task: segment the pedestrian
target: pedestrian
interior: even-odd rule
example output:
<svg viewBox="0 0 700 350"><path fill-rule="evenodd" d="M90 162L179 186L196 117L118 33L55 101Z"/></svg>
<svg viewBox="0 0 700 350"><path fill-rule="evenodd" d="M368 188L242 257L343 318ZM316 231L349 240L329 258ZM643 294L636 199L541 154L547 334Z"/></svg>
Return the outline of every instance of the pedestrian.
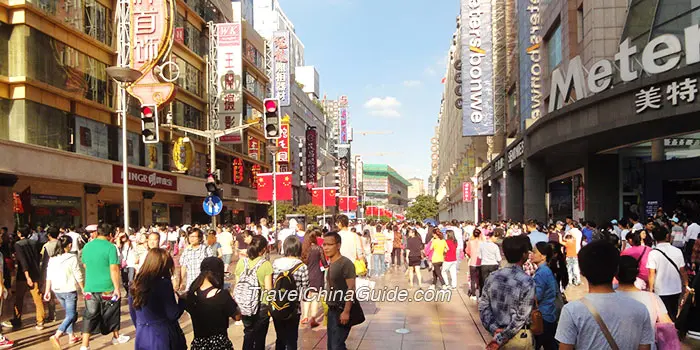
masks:
<svg viewBox="0 0 700 350"><path fill-rule="evenodd" d="M67 334L69 346L81 341L81 337L76 335L74 332L75 325L78 317L77 313L78 285L80 290L84 290L84 277L81 269L79 265L77 255L72 252L72 245L73 241L70 236L65 235L58 238L58 245L61 250L60 253L50 257L47 267L47 277L44 294L44 300L47 301L51 299L53 292L65 311L65 318L50 340L54 348L61 349L60 339L63 334Z"/></svg>
<svg viewBox="0 0 700 350"><path fill-rule="evenodd" d="M138 257L134 245L129 236L126 232L120 232L115 240L120 262L122 284L128 295L131 283L132 283L135 277Z"/></svg>
<svg viewBox="0 0 700 350"><path fill-rule="evenodd" d="M669 243L669 233L668 229L662 226L657 226L653 232L654 237L658 244L648 255L646 267L649 269L649 290L656 293L664 303L672 320L676 321L680 298L688 287L688 277L685 268L685 262L682 251Z"/></svg>
<svg viewBox="0 0 700 350"><path fill-rule="evenodd" d="M393 229L392 253L392 264L397 270L401 265L401 260L403 260L402 248L402 244L403 236L397 225Z"/></svg>
<svg viewBox="0 0 700 350"><path fill-rule="evenodd" d="M372 261L371 265L373 269L371 276L378 277L382 276L385 270L385 252L386 238L382 229L380 225L377 225L376 232L372 241Z"/></svg>
<svg viewBox="0 0 700 350"><path fill-rule="evenodd" d="M548 242L549 238L548 235L540 231L539 224L534 220L529 220L527 226L527 230L529 238L533 247L539 242Z"/></svg>
<svg viewBox="0 0 700 350"><path fill-rule="evenodd" d="M558 345L555 340L555 334L557 326L556 322L557 318L556 301L559 291L559 285L550 264L558 264L554 259L554 253L553 244L542 242L538 242L534 248L531 259L533 263L537 265L537 269L534 276L535 288L535 305L542 314L543 324L543 333L539 335L535 335L536 349L542 347L546 350L557 349Z"/></svg>
<svg viewBox="0 0 700 350"><path fill-rule="evenodd" d="M0 239L3 241L0 245L0 252L4 258L2 262L3 266L3 270L2 272L4 280L2 281L6 290L11 289L11 285L12 281L11 273L14 266L14 260L12 256L14 252L13 247L14 243L12 238L7 227L2 227L0 230Z"/></svg>
<svg viewBox="0 0 700 350"><path fill-rule="evenodd" d="M647 266L649 254L652 249L646 245L642 245L640 231L628 233L626 238L628 249L621 252L621 256L631 256L637 261L639 266L638 270L639 272L635 285L641 290L648 290L649 278L649 270Z"/></svg>
<svg viewBox="0 0 700 350"><path fill-rule="evenodd" d="M2 330L0 327L0 350L5 349L13 348L14 342L6 337L2 334ZM4 301L8 298L9 292L7 288L4 285L0 284L0 309ZM5 249L0 249L0 265L2 265L0 269L0 273L2 278L0 278L4 280L5 274L4 275L6 260L4 259ZM4 240L9 239L9 234L0 235L0 246L6 245ZM5 233L7 233L7 229L5 227ZM0 311L0 316L2 313Z"/></svg>
<svg viewBox="0 0 700 350"><path fill-rule="evenodd" d="M174 266L174 260L166 249L156 248L149 251L142 265L132 284L128 299L131 318L136 330L134 349L141 350L182 350L187 349L185 337L178 321L184 311L184 300L177 301L171 278Z"/></svg>
<svg viewBox="0 0 700 350"><path fill-rule="evenodd" d="M350 316L352 307L360 307L359 304L354 305L354 294L356 278L354 262L339 253L343 242L341 236L336 232L328 232L324 237L323 249L325 254L330 259L330 265L327 274L327 288L328 296L327 303L328 307L327 350L344 350L347 348L345 343L352 327Z"/></svg>
<svg viewBox="0 0 700 350"><path fill-rule="evenodd" d="M14 318L8 322L4 322L1 326L16 329L21 328L21 320L23 313L24 297L29 290L35 305L36 319L36 330L44 330L45 312L39 284L41 278L40 263L41 259L39 242L28 238L31 233L31 228L27 225L22 225L17 230L17 236L18 240L14 246L17 262L16 288L15 293Z"/></svg>
<svg viewBox="0 0 700 350"><path fill-rule="evenodd" d="M651 292L643 291L636 287L635 283L640 270L638 260L631 256L621 256L617 275L616 275L619 285L615 292L638 301L644 305L648 311L652 331L660 323L666 323L675 333L675 327L672 320L669 316L665 305L659 296ZM652 349L656 349L656 344L652 343Z"/></svg>
<svg viewBox="0 0 700 350"><path fill-rule="evenodd" d="M419 289L422 285L421 266L421 262L424 257L424 244L419 234L416 229L409 229L409 237L407 242L406 257L408 266L410 287L413 288L413 279L414 271L417 278Z"/></svg>
<svg viewBox="0 0 700 350"><path fill-rule="evenodd" d="M478 228L474 228L471 239L467 243L465 253L469 259L469 278L470 284L469 293L470 299L476 301L477 297L477 291L482 291L479 274L479 270L481 265L480 250L480 245L482 241L481 236L481 230Z"/></svg>
<svg viewBox="0 0 700 350"><path fill-rule="evenodd" d="M566 261L567 271L569 279L569 284L576 286L581 285L580 274L580 270L579 266L578 257L577 242L574 236L570 233L566 233L562 239L560 235L560 243L564 246L566 253ZM570 231L576 230L575 228Z"/></svg>
<svg viewBox="0 0 700 350"><path fill-rule="evenodd" d="M503 244L504 255L511 265L503 268L492 273L486 281L481 295L478 302L478 308L482 324L493 336L493 340L487 345L487 349L497 349L501 348L514 349L533 349L533 336L531 331L525 327L529 323L535 292L535 287L533 279L523 271L522 265L527 261L530 254L531 244L527 236L521 235L504 239Z"/></svg>
<svg viewBox="0 0 700 350"><path fill-rule="evenodd" d="M272 288L272 279L273 269L271 264L264 256L267 249L267 242L263 236L255 235L251 239L247 252L247 257L239 260L236 267L235 274L237 279L236 292L235 294L237 302L242 311L242 319L244 327L244 335L243 350L261 350L265 348L265 341L269 326L269 303L266 296ZM242 289L257 289L256 293L251 294L257 298L245 298L237 292ZM256 277L251 280L243 280L243 278L252 275ZM249 313L244 310L253 310Z"/></svg>
<svg viewBox="0 0 700 350"><path fill-rule="evenodd" d="M83 341L80 350L89 350L90 336L99 333L106 334L113 333L112 344L116 345L125 343L131 340L129 336L119 334L120 324L120 312L115 312L114 308L119 309L121 296L120 269L120 264L116 246L109 241L113 234L112 225L104 224L97 228L97 237L85 245L82 252L82 262L85 267L85 309L83 317Z"/></svg>
<svg viewBox="0 0 700 350"><path fill-rule="evenodd" d="M47 239L48 241L41 247L41 270L40 293L42 293L43 288L46 284L47 273L47 269L50 258L63 253L58 241L60 231L56 226L51 226L46 229ZM48 310L48 314L45 320L45 323L49 323L55 321L56 307L56 298L51 292L49 300L44 300L47 304L44 310Z"/></svg>
<svg viewBox="0 0 700 350"><path fill-rule="evenodd" d="M223 255L222 252L221 244L217 241L217 235L216 230L209 230L207 234L207 241L206 245L210 252L210 256L214 257L219 258L221 259Z"/></svg>
<svg viewBox="0 0 700 350"><path fill-rule="evenodd" d="M199 275L192 284L187 294L183 296L185 300L185 309L190 315L194 332L194 337L189 350L233 350L233 345L229 339L227 331L230 319L240 320L240 315L237 304L231 296L230 292L224 289L224 265L221 259L213 257L207 257L202 262Z"/></svg>
<svg viewBox="0 0 700 350"><path fill-rule="evenodd" d="M483 288L486 280L490 274L499 269L501 258L501 252L499 247L495 242L498 238L498 232L494 231L491 237L486 237L479 245L479 255L481 260L481 264L479 268L479 285Z"/></svg>
<svg viewBox="0 0 700 350"><path fill-rule="evenodd" d="M188 235L189 245L185 248L180 257L180 285L178 290L189 290L189 287L200 274L200 267L203 260L207 257L211 256L210 251L203 243L203 231L195 227Z"/></svg>
<svg viewBox="0 0 700 350"><path fill-rule="evenodd" d="M307 267L301 259L302 244L297 235L286 237L283 245L285 256L274 261L273 266L273 288L275 300L271 309L277 338L276 345L276 350L297 350L298 333L301 315L301 301L303 294L309 287L309 273ZM289 294L290 290L285 290L280 287L296 288L297 295Z"/></svg>
<svg viewBox="0 0 700 350"><path fill-rule="evenodd" d="M306 264L309 278L309 288L306 296L306 300L302 301L302 308L301 325L308 324L312 329L320 325L316 318L319 312L319 303L318 296L324 284L323 278L324 274L320 267L327 268L328 264L323 254L322 248L317 243L317 239L322 233L317 229L312 230L307 230L302 247L301 260Z"/></svg>
<svg viewBox="0 0 700 350"><path fill-rule="evenodd" d="M654 332L651 326L649 314L644 305L626 296L614 292L612 283L618 269L620 258L619 251L609 242L605 240L599 240L590 243L581 249L579 256L581 272L588 282L589 293L579 300L570 302L563 307L555 337L560 343L560 348L573 349L605 349L609 348L632 349L649 349L654 342ZM605 335L606 331L610 333L611 337Z"/></svg>
<svg viewBox="0 0 700 350"><path fill-rule="evenodd" d="M439 229L435 228L433 231L433 237L430 249L432 253L431 261L433 266L433 280L430 289L435 289L439 286L437 284L439 280L444 289L446 285L445 281L442 276L442 265L444 261L446 252L448 251L448 247L446 241L442 237L442 233Z"/></svg>
<svg viewBox="0 0 700 350"><path fill-rule="evenodd" d="M155 232L152 232L148 234L147 239L147 246L149 250L151 249L160 248L160 237L159 233Z"/></svg>
<svg viewBox="0 0 700 350"><path fill-rule="evenodd" d="M336 217L336 224L338 228L338 233L341 237L345 245L341 247L341 254L354 262L357 260L362 260L364 257L364 252L359 238L356 233L351 232L349 229L349 218L345 215L341 214ZM393 239L393 233L389 233L391 236ZM391 253L391 248L387 251Z"/></svg>
<svg viewBox="0 0 700 350"><path fill-rule="evenodd" d="M229 275L230 266L233 259L234 238L228 227L224 227L221 233L216 236L217 243L221 246L221 257L224 263L224 267L225 275Z"/></svg>
<svg viewBox="0 0 700 350"><path fill-rule="evenodd" d="M441 271L442 278L445 282L444 289L457 289L457 267L458 263L457 258L457 250L458 244L453 229L446 229L446 237L445 241L447 245L447 249L444 255L444 260Z"/></svg>

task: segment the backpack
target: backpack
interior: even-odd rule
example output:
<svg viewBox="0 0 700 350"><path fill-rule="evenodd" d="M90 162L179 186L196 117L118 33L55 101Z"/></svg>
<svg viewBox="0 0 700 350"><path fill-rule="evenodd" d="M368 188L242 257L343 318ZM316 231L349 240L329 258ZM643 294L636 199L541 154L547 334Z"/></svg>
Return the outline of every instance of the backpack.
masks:
<svg viewBox="0 0 700 350"><path fill-rule="evenodd" d="M244 264L244 269L234 289L234 298L240 309L242 316L252 316L257 315L261 298L261 287L257 275L257 270L266 260L262 258L251 268L248 267L249 259L245 258L243 262Z"/></svg>
<svg viewBox="0 0 700 350"><path fill-rule="evenodd" d="M279 275L275 280L273 286L273 299L271 303L271 309L270 313L274 320L286 320L292 317L297 312L301 296L297 295L293 298L289 291L297 290L297 284L293 275L303 264L301 261L292 268L279 274Z"/></svg>

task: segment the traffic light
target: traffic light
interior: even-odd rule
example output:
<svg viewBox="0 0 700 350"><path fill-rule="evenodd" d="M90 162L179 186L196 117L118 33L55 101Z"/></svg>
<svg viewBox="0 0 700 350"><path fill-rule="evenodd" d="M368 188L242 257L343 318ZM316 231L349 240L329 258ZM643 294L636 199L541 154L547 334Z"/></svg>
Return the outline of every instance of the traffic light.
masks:
<svg viewBox="0 0 700 350"><path fill-rule="evenodd" d="M142 137L142 139L145 144L152 143L159 143L158 113L157 106L153 105L142 105L141 108Z"/></svg>
<svg viewBox="0 0 700 350"><path fill-rule="evenodd" d="M206 191L207 189L208 196L219 196L220 192L220 189L218 188L216 179L214 174L208 174L207 179L207 181L205 185Z"/></svg>
<svg viewBox="0 0 700 350"><path fill-rule="evenodd" d="M264 102L265 111L264 120L265 138L269 140L274 139L279 139L281 135L281 119L279 105L279 99L265 99Z"/></svg>

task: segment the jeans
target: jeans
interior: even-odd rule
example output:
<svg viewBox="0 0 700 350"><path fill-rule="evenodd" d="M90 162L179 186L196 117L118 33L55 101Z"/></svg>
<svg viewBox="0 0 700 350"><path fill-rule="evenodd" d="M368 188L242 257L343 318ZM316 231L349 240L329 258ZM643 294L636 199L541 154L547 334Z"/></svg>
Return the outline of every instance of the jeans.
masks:
<svg viewBox="0 0 700 350"><path fill-rule="evenodd" d="M535 340L536 344L535 349L539 349L542 347L546 350L551 350L558 349L558 345L555 339L555 336L557 325L556 323L551 323L543 320L543 333L539 335L535 335Z"/></svg>
<svg viewBox="0 0 700 350"><path fill-rule="evenodd" d="M576 285L580 285L580 273L578 261L578 257L567 257L566 260L567 271L569 276L569 284Z"/></svg>
<svg viewBox="0 0 700 350"><path fill-rule="evenodd" d="M445 281L442 276L442 268L443 262L433 262L433 280L432 284L436 287L437 287L437 281L440 280L440 281L443 286L446 285Z"/></svg>
<svg viewBox="0 0 700 350"><path fill-rule="evenodd" d="M480 274L479 272L480 280L480 295L485 284L486 280L491 273L498 270L499 266L500 265L481 265L480 268Z"/></svg>
<svg viewBox="0 0 700 350"><path fill-rule="evenodd" d="M392 264L396 266L401 266L402 254L402 249L400 248L393 248L392 255Z"/></svg>
<svg viewBox="0 0 700 350"><path fill-rule="evenodd" d="M57 329L63 333L73 334L73 329L75 324L77 320L77 292L70 292L66 293L55 293L56 297L64 309L66 314L65 318L61 324Z"/></svg>
<svg viewBox="0 0 700 350"><path fill-rule="evenodd" d="M449 283L445 283L450 285L454 288L458 287L457 286L457 267L458 261L451 262L444 262L442 268L442 276L445 282L451 282ZM448 281L448 273L450 278Z"/></svg>
<svg viewBox="0 0 700 350"><path fill-rule="evenodd" d="M327 329L327 350L347 350L345 343L350 332L351 327L344 326L339 324L340 315L341 311L337 309L333 308L328 310Z"/></svg>
<svg viewBox="0 0 700 350"><path fill-rule="evenodd" d="M265 341L269 327L269 306L265 304L260 304L258 314L253 316L243 316L242 319L244 327L244 333L243 350L265 350Z"/></svg>
<svg viewBox="0 0 700 350"><path fill-rule="evenodd" d="M43 325L45 318L45 311L42 296L39 290L39 286L37 282L34 282L31 288L27 285L27 281L20 280L16 282L16 293L14 309L14 318L12 322L15 327L19 327L21 324L21 318L23 314L23 307L24 297L27 291L29 291L31 295L36 308L36 318L37 324Z"/></svg>
<svg viewBox="0 0 700 350"><path fill-rule="evenodd" d="M479 266L469 266L470 287L469 294L471 296L477 296L476 292L481 290L480 285L479 270Z"/></svg>
<svg viewBox="0 0 700 350"><path fill-rule="evenodd" d="M669 317L675 322L678 313L679 301L681 294L661 296L660 297L664 304L668 312Z"/></svg>
<svg viewBox="0 0 700 350"><path fill-rule="evenodd" d="M273 318L273 322L275 327L276 337L277 335L275 350L297 350L298 334L300 319L300 314L295 314L287 320L278 320Z"/></svg>
<svg viewBox="0 0 700 350"><path fill-rule="evenodd" d="M373 254L372 257L372 265L371 263L373 275L378 277L382 275L384 272L385 263L384 262L384 255L383 253L381 254Z"/></svg>

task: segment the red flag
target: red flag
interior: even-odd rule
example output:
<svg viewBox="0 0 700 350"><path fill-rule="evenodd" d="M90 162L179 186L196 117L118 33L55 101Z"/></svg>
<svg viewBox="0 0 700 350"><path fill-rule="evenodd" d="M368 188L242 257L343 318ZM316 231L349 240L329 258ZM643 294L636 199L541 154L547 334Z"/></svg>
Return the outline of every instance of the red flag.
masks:
<svg viewBox="0 0 700 350"><path fill-rule="evenodd" d="M373 217L378 216L378 208L375 206L367 206L365 209L365 216L371 216Z"/></svg>
<svg viewBox="0 0 700 350"><path fill-rule="evenodd" d="M339 197L339 208L341 211L352 212L357 210L357 197L355 196L343 196Z"/></svg>
<svg viewBox="0 0 700 350"><path fill-rule="evenodd" d="M441 80L441 84L445 84L446 80L446 77L443 77Z"/></svg>
<svg viewBox="0 0 700 350"><path fill-rule="evenodd" d="M276 196L278 201L292 200L292 172L288 172L284 173L276 173ZM258 201L269 201L273 200L273 192L272 173L257 173Z"/></svg>
<svg viewBox="0 0 700 350"><path fill-rule="evenodd" d="M320 206L324 206L324 197L325 199L325 207L332 207L336 206L336 195L338 188L332 187L334 188L312 188L312 204Z"/></svg>

